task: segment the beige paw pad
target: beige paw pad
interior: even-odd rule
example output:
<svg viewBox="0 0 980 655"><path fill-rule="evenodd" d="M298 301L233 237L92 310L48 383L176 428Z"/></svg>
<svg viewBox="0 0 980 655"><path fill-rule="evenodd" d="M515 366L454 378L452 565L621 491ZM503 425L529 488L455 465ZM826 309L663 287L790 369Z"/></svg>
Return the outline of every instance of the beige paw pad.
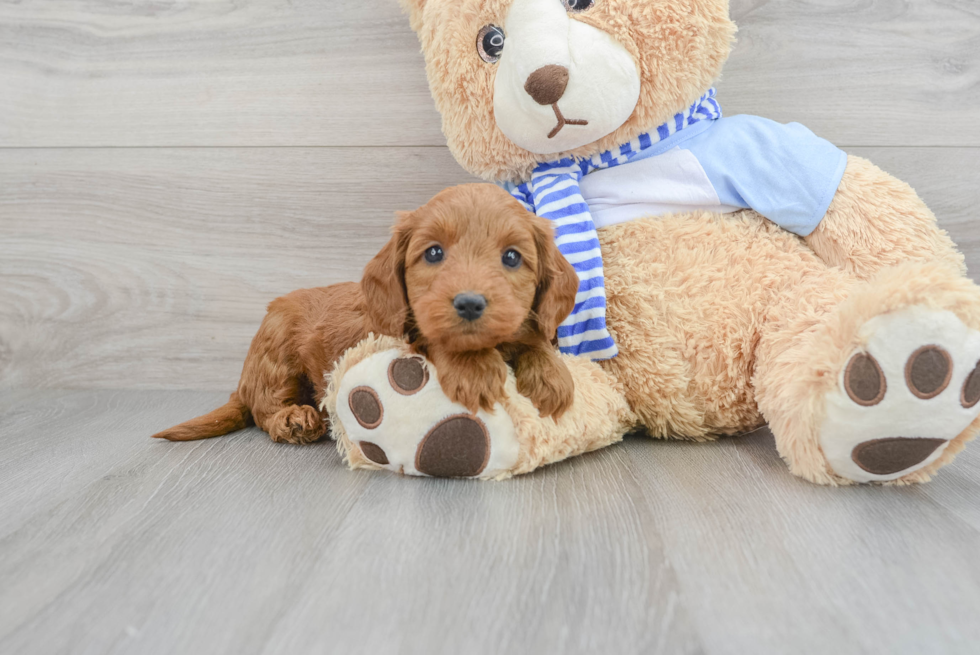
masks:
<svg viewBox="0 0 980 655"><path fill-rule="evenodd" d="M820 432L820 445L831 468L840 476L858 482L881 482L898 479L927 466L941 457L949 442L966 429L980 413L980 333L969 329L951 312L912 307L873 318L863 326L858 334L864 345L851 355L841 374L838 389L828 394L825 419Z"/></svg>
<svg viewBox="0 0 980 655"><path fill-rule="evenodd" d="M492 413L481 410L474 414L447 398L438 383L437 371L426 359L399 349L392 349L371 355L346 371L338 384L336 413L352 449L357 447L368 461L389 470L406 474L439 477L470 477L493 478L511 469L518 459L519 446L513 421L499 404Z"/></svg>

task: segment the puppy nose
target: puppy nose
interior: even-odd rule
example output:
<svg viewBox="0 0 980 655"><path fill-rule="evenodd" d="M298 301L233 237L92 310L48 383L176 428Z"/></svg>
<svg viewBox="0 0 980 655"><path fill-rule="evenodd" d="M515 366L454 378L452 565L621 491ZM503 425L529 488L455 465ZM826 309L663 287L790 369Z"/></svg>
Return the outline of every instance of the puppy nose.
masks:
<svg viewBox="0 0 980 655"><path fill-rule="evenodd" d="M454 299L453 305L460 317L468 321L473 321L481 317L487 305L485 296L469 292L465 292L457 295Z"/></svg>
<svg viewBox="0 0 980 655"><path fill-rule="evenodd" d="M569 72L566 67L558 65L546 65L533 72L528 78L525 84L525 91L538 103L542 105L551 105L557 102L563 96L569 80Z"/></svg>

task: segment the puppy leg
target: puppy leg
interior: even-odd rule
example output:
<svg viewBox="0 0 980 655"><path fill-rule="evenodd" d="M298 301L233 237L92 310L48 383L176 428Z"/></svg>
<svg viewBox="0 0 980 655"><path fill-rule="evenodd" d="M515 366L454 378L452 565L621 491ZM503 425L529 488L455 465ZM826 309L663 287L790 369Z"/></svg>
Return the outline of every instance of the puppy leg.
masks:
<svg viewBox="0 0 980 655"><path fill-rule="evenodd" d="M551 347L543 345L530 347L518 353L515 359L515 371L517 388L520 393L530 399L542 417L552 416L556 421L570 408L574 398L574 384L570 371Z"/></svg>
<svg viewBox="0 0 980 655"><path fill-rule="evenodd" d="M305 444L314 442L323 436L327 430L324 419L314 405L314 400L307 384L302 376L292 375L280 375L275 381L270 377L265 377L263 386L252 389L252 413L257 425L268 433L273 441L280 443Z"/></svg>
<svg viewBox="0 0 980 655"><path fill-rule="evenodd" d="M313 442L320 438L326 431L323 419L315 408L314 390L307 377L294 363L293 349L289 341L291 323L282 310L283 303L276 301L271 308L253 342L245 362L238 390L239 395L250 409L256 425L268 433L274 442L302 444Z"/></svg>
<svg viewBox="0 0 980 655"><path fill-rule="evenodd" d="M434 348L428 353L437 370L440 384L449 399L463 405L473 413L480 408L491 412L496 403L506 399L505 385L508 369L501 354L495 349L457 353L446 353Z"/></svg>

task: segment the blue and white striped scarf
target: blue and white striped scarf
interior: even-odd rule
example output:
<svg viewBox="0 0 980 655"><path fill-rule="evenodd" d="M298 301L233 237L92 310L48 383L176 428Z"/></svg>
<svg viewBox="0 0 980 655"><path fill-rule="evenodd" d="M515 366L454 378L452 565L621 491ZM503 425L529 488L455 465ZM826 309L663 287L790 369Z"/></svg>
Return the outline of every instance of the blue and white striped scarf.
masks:
<svg viewBox="0 0 980 655"><path fill-rule="evenodd" d="M595 360L611 359L618 354L618 349L606 327L606 302L601 251L596 228L579 186L582 177L596 170L613 167L629 162L638 154L697 122L721 118L721 108L714 99L715 90L711 89L685 112L676 114L674 118L650 133L646 133L612 151L608 151L586 159L567 158L553 162L539 164L532 172L531 180L520 184L506 183L501 184L530 211L552 221L559 250L574 267L579 277L580 283L573 311L557 329L560 352L576 355L586 355Z"/></svg>

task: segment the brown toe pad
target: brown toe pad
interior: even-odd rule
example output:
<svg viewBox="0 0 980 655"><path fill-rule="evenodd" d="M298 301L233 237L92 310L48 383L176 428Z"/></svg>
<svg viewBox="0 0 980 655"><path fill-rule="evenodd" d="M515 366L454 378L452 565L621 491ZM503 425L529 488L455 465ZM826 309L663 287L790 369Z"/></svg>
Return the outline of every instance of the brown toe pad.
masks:
<svg viewBox="0 0 980 655"><path fill-rule="evenodd" d="M928 438L884 438L860 443L852 450L852 459L859 467L868 472L877 475L889 475L912 467L924 461L938 448L946 441L942 439Z"/></svg>
<svg viewBox="0 0 980 655"><path fill-rule="evenodd" d="M367 429L377 428L382 422L384 410L378 395L371 387L361 386L351 390L348 400L349 407L354 417L361 426Z"/></svg>
<svg viewBox="0 0 980 655"><path fill-rule="evenodd" d="M387 465L389 461L385 452L381 447L371 442L362 441L357 443L361 451L368 460L380 465Z"/></svg>
<svg viewBox="0 0 980 655"><path fill-rule="evenodd" d="M389 366L388 373L389 382L394 390L403 395L412 395L420 391L427 384L429 377L428 369L419 357L406 357L394 359Z"/></svg>
<svg viewBox="0 0 980 655"><path fill-rule="evenodd" d="M911 355L906 364L905 370L906 382L911 392L916 396L923 399L930 399L936 397L946 389L951 379L953 367L951 358L948 352L938 346L930 345L918 349Z"/></svg>
<svg viewBox="0 0 980 655"><path fill-rule="evenodd" d="M458 414L445 419L432 428L419 445L416 456L416 468L419 472L435 477L472 477L482 472L486 466L490 456L490 445L489 436L486 426L475 416L464 414Z"/></svg>
<svg viewBox="0 0 980 655"><path fill-rule="evenodd" d="M979 361L973 370L966 379L961 394L961 403L963 407L970 408L976 405L980 400L980 363Z"/></svg>
<svg viewBox="0 0 980 655"><path fill-rule="evenodd" d="M845 390L850 398L859 405L866 406L872 406L878 404L884 398L887 386L884 374L874 357L867 353L858 353L851 358L845 370L844 381Z"/></svg>

